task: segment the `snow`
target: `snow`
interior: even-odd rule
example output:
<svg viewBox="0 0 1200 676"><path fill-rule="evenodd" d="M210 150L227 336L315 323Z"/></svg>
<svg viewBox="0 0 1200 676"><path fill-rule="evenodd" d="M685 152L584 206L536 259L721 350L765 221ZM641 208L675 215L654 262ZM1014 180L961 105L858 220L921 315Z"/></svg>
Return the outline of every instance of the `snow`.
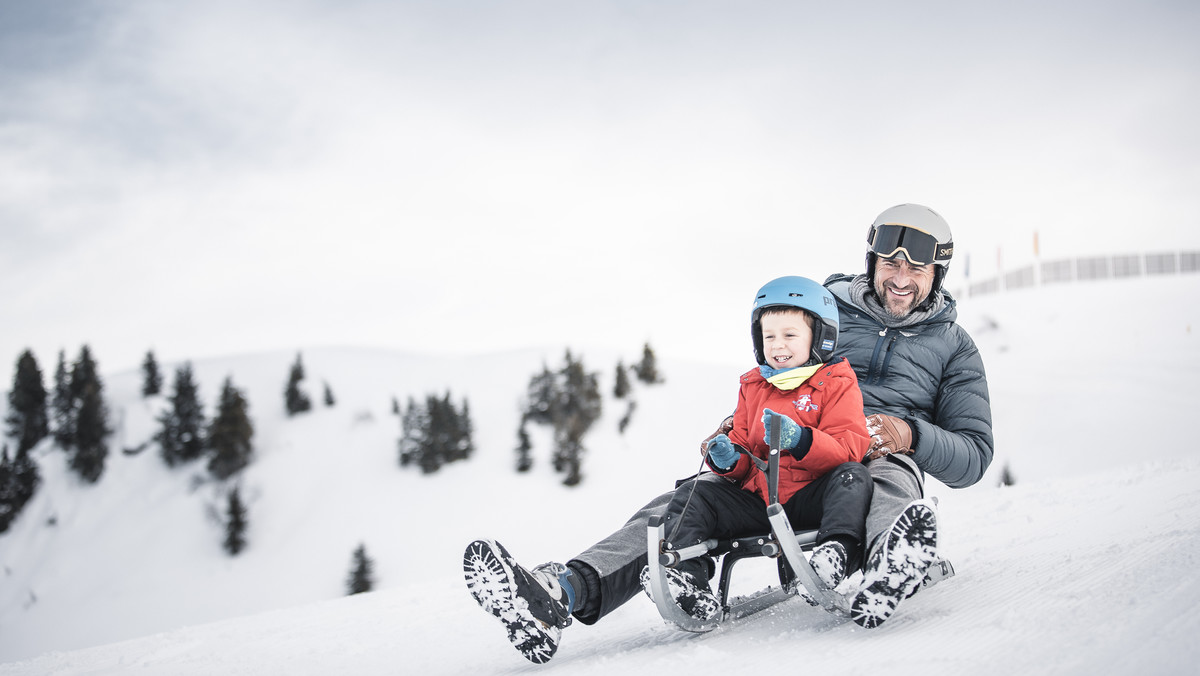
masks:
<svg viewBox="0 0 1200 676"><path fill-rule="evenodd" d="M941 673L1186 673L1200 658L1196 606L1200 601L1200 461L1183 434L1200 401L1192 381L1200 371L1198 275L1062 285L960 300L960 318L984 351L994 408L998 454L987 477L973 488L955 490L930 482L940 504L941 548L958 575L902 603L897 614L879 629L865 630L794 599L705 635L684 634L665 625L641 595L593 627L572 624L549 665L530 665L510 647L498 622L475 606L461 578L461 551L472 538L495 537L527 565L569 558L622 523L638 506L699 467L698 443L733 406L740 366L676 362L668 345L654 345L666 383L634 389L638 407L625 436L615 430L626 404L606 398L604 416L586 441L585 483L574 490L561 486L548 467L548 435L534 428L537 468L526 476L511 471L521 392L543 363L557 367L567 346L488 355L453 362L382 350L323 348L302 351L315 410L296 419L284 416L282 393L295 351L237 356L192 364L210 415L225 376L246 392L256 429L256 459L240 481L249 503L249 549L232 559L220 549L221 530L209 514L220 507L221 486L204 480L201 465L167 469L152 444L137 456L120 453L149 439L162 399L141 400L139 373L108 374L105 392L119 429L107 470L98 485L82 486L66 471L62 454L44 443L35 450L46 482L0 545L0 674L520 673L603 674L665 670L777 670L788 664L860 674L883 668L892 675ZM474 458L427 477L396 465L399 426L390 401L447 392L469 401L478 449ZM376 564L377 591L343 597L353 550L361 542ZM641 356L640 344L621 351L578 351L608 393L617 359L629 364ZM771 582L766 560L741 563L733 592L746 593ZM320 404L321 383L328 381L338 401L331 409ZM997 486L1006 464L1018 483ZM55 355L37 355L45 373ZM163 364L168 387L176 365Z"/></svg>

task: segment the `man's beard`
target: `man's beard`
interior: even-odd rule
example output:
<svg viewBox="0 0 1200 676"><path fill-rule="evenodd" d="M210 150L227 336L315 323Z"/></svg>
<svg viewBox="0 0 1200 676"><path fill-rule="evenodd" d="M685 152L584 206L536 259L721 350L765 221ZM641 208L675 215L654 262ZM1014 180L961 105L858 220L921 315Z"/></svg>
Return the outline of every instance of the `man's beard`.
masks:
<svg viewBox="0 0 1200 676"><path fill-rule="evenodd" d="M903 299L892 296L882 282L875 285L875 294L885 312L893 318L902 319L909 315L917 306L921 300L917 296L919 289L912 289L912 293Z"/></svg>

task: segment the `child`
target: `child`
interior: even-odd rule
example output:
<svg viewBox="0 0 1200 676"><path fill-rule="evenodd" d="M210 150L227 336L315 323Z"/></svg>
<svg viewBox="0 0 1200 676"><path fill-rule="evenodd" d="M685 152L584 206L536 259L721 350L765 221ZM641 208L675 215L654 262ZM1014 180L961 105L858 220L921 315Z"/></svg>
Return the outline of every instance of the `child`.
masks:
<svg viewBox="0 0 1200 676"><path fill-rule="evenodd" d="M705 446L708 467L727 481L695 480L678 487L667 510L666 532L668 541L676 550L713 538L724 539L769 532L767 477L748 455L767 460L772 426L781 420L778 498L794 528L820 528L810 562L821 581L832 589L861 564L866 520L873 484L861 460L870 445L857 378L846 359L830 360L838 335L838 309L832 296L823 286L806 278L792 276L769 281L756 295L751 315L751 333L758 367L741 376L741 384L731 432L713 437ZM716 565L708 556L684 561L666 570L672 596L684 611L703 621L719 614L721 605L707 583ZM648 575L644 569L641 583L649 591Z"/></svg>

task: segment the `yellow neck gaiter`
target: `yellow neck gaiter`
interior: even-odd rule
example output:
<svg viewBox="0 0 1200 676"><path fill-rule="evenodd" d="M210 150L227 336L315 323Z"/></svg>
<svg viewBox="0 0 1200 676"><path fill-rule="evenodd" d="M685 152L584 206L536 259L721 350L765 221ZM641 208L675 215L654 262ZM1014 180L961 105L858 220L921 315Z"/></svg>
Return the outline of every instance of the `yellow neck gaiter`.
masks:
<svg viewBox="0 0 1200 676"><path fill-rule="evenodd" d="M825 365L821 363L815 365L799 367L787 370L776 374L768 378L767 381L781 390L788 391L795 389L802 385L809 378Z"/></svg>

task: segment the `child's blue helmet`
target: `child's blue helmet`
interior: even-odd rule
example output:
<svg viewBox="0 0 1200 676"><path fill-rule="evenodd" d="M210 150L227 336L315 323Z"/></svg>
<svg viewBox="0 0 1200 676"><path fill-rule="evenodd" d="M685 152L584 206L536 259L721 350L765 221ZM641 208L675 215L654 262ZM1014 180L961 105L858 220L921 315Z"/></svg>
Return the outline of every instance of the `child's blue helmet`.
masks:
<svg viewBox="0 0 1200 676"><path fill-rule="evenodd" d="M839 327L839 316L836 302L831 293L822 285L808 278L797 276L786 276L768 282L756 293L751 316L751 328L755 357L760 365L767 363L764 355L760 318L767 308L783 306L798 308L808 313L815 318L813 334L812 357L815 362L829 362L836 347Z"/></svg>

